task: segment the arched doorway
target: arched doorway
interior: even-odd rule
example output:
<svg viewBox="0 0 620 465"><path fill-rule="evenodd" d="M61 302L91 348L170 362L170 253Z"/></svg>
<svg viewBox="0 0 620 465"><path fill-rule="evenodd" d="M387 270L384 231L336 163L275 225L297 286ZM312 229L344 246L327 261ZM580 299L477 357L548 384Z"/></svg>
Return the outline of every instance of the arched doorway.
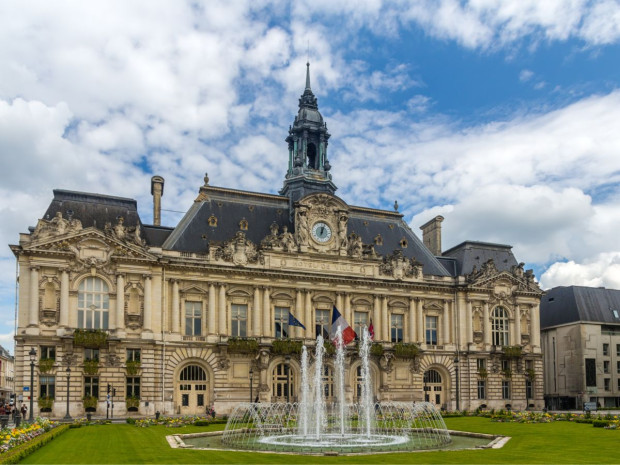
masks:
<svg viewBox="0 0 620 465"><path fill-rule="evenodd" d="M316 146L312 143L308 143L307 149L307 153L308 167L314 169L319 169L319 165L317 155Z"/></svg>
<svg viewBox="0 0 620 465"><path fill-rule="evenodd" d="M445 391L441 374L437 370L429 369L424 374L424 400L433 403L438 407L442 407L445 401Z"/></svg>
<svg viewBox="0 0 620 465"><path fill-rule="evenodd" d="M210 405L209 392L208 388L209 384L206 370L198 365L186 365L180 372L177 381L176 393L178 401L178 411L182 414L204 414L208 405Z"/></svg>

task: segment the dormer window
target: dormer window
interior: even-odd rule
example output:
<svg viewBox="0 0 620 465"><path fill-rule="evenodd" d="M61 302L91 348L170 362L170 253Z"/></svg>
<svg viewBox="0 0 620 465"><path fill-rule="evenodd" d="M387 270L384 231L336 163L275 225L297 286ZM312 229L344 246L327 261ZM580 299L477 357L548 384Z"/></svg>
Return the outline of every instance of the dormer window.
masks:
<svg viewBox="0 0 620 465"><path fill-rule="evenodd" d="M240 221L239 226L240 230L248 230L248 222L245 218Z"/></svg>
<svg viewBox="0 0 620 465"><path fill-rule="evenodd" d="M400 242L401 249L402 248L407 248L408 244L408 240L407 242L406 238L402 238Z"/></svg>
<svg viewBox="0 0 620 465"><path fill-rule="evenodd" d="M612 313L615 319L620 319L620 315L618 310L616 309L612 309Z"/></svg>
<svg viewBox="0 0 620 465"><path fill-rule="evenodd" d="M208 222L209 226L213 227L217 227L217 221L218 221L216 216L212 215L211 215L208 220Z"/></svg>
<svg viewBox="0 0 620 465"><path fill-rule="evenodd" d="M374 241L375 245L379 246L383 245L383 239L381 235L382 234L378 234L374 239Z"/></svg>

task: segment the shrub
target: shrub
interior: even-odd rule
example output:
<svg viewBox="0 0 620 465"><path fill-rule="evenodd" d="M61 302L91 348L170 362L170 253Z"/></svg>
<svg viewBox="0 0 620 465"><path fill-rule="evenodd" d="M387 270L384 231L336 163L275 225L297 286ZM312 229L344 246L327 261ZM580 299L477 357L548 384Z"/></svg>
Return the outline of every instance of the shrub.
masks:
<svg viewBox="0 0 620 465"><path fill-rule="evenodd" d="M106 332L101 330L76 329L73 335L74 339L73 342L74 346L78 346L90 348L101 348L106 345L108 340L108 336Z"/></svg>
<svg viewBox="0 0 620 465"><path fill-rule="evenodd" d="M259 345L257 340L248 338L228 338L228 345L227 349L229 353L252 354L258 353Z"/></svg>
<svg viewBox="0 0 620 465"><path fill-rule="evenodd" d="M370 348L370 355L374 356L379 357L383 355L384 351L383 347L381 343L373 343Z"/></svg>
<svg viewBox="0 0 620 465"><path fill-rule="evenodd" d="M135 425L136 421L136 419L134 418L127 418L126 421L127 424Z"/></svg>
<svg viewBox="0 0 620 465"><path fill-rule="evenodd" d="M38 364L39 372L42 373L48 373L53 368L55 361L55 359L51 358L44 358L39 360Z"/></svg>
<svg viewBox="0 0 620 465"><path fill-rule="evenodd" d="M516 359L521 357L522 355L522 348L519 346L504 346L503 349L503 357L507 359Z"/></svg>
<svg viewBox="0 0 620 465"><path fill-rule="evenodd" d="M593 420L592 423L593 427L598 428L603 428L609 426L610 422L606 420Z"/></svg>
<svg viewBox="0 0 620 465"><path fill-rule="evenodd" d="M128 409L133 408L138 409L140 404L140 400L139 398L134 396L131 396L126 398L126 408Z"/></svg>
<svg viewBox="0 0 620 465"><path fill-rule="evenodd" d="M126 360L126 371L128 375L136 375L138 372L141 366L141 362L139 361L128 360L127 362Z"/></svg>
<svg viewBox="0 0 620 465"><path fill-rule="evenodd" d="M94 375L98 373L99 365L99 361L97 360L92 360L88 359L84 361L84 373L90 375Z"/></svg>
<svg viewBox="0 0 620 465"><path fill-rule="evenodd" d="M193 423L194 426L208 426L212 423L208 420L198 420Z"/></svg>
<svg viewBox="0 0 620 465"><path fill-rule="evenodd" d="M275 354L284 355L301 354L303 345L302 341L293 340L287 339L278 339L273 341L272 346L272 353Z"/></svg>
<svg viewBox="0 0 620 465"><path fill-rule="evenodd" d="M396 357L407 359L412 359L418 356L420 350L417 344L399 342L394 345L394 353Z"/></svg>
<svg viewBox="0 0 620 465"><path fill-rule="evenodd" d="M483 378L487 378L488 374L488 372L486 368L479 368L477 372L479 377L485 379Z"/></svg>
<svg viewBox="0 0 620 465"><path fill-rule="evenodd" d="M98 398L94 396L84 396L83 399L83 404L85 409L96 409L97 407L98 402Z"/></svg>
<svg viewBox="0 0 620 465"><path fill-rule="evenodd" d="M53 406L54 401L54 397L47 396L43 396L38 398L38 405L41 410L46 409L51 409Z"/></svg>

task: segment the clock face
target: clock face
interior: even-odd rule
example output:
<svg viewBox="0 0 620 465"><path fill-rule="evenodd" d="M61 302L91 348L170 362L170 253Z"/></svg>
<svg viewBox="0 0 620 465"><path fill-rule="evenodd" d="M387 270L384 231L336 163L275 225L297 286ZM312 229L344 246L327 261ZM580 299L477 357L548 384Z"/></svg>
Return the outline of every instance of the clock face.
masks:
<svg viewBox="0 0 620 465"><path fill-rule="evenodd" d="M312 236L317 242L321 243L325 243L329 241L332 236L332 232L330 227L326 223L322 222L318 222L313 225L312 230Z"/></svg>

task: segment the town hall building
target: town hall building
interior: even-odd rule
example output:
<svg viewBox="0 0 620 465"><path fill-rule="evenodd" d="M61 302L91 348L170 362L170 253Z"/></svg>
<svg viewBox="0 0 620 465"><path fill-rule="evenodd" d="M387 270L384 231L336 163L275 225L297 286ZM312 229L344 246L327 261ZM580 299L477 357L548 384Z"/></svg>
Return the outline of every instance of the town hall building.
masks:
<svg viewBox="0 0 620 465"><path fill-rule="evenodd" d="M12 248L18 263L18 319L16 336L15 388L26 400L31 380L31 357L34 362L33 393L35 411L55 416L82 415L88 410L104 416L108 399L113 400L116 414L203 414L211 406L224 415L241 402L296 402L300 395L300 356L302 344L312 353L317 334L329 334L335 307L359 335L372 323L371 373L376 401L429 401L447 410L486 408L543 408L543 384L539 324L539 305L542 294L531 271L515 259L508 245L468 241L443 251L440 215L422 226L422 240L412 231L396 208L388 211L348 204L336 195L338 172L332 177L328 147L330 135L310 85L309 65L297 115L287 134L288 163L283 155L284 185L277 195L244 191L243 186L221 187L207 177L182 219L174 226L161 226L164 177L152 177L153 212L152 225L139 216L135 199L57 189L47 210ZM354 402L361 395L358 347L354 340L346 347L346 402ZM326 342L327 357L323 380L328 403L337 401L333 387L333 344Z"/></svg>

